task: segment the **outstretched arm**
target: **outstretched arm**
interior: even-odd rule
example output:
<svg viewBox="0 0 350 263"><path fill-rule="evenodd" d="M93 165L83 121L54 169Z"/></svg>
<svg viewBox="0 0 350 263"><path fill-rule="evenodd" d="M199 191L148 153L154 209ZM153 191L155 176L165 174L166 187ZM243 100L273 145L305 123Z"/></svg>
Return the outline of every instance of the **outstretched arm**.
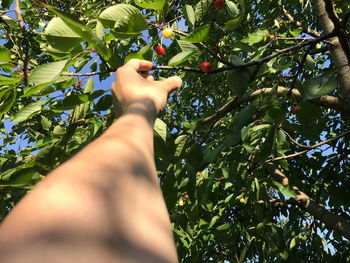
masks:
<svg viewBox="0 0 350 263"><path fill-rule="evenodd" d="M164 81L155 81L151 75L143 77L136 72L150 70L152 66L151 62L132 60L116 71L116 81L112 86L112 91L121 106L122 116L102 135L74 157L54 170L27 195L18 204L0 226L0 262L154 262L178 262L168 215L159 185L155 167L153 152L153 127L156 115L165 105L168 93L182 85L180 77L172 77Z"/></svg>

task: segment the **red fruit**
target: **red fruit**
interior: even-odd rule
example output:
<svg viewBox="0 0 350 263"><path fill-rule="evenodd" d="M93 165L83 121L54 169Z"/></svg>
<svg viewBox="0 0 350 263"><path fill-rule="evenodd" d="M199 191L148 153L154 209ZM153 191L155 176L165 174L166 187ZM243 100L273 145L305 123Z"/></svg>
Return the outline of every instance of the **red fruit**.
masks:
<svg viewBox="0 0 350 263"><path fill-rule="evenodd" d="M300 106L294 106L292 110L292 111L294 114L298 114L300 111Z"/></svg>
<svg viewBox="0 0 350 263"><path fill-rule="evenodd" d="M162 45L158 45L155 50L157 54L161 56L162 55L165 53L165 49Z"/></svg>
<svg viewBox="0 0 350 263"><path fill-rule="evenodd" d="M184 197L185 199L189 199L189 195L186 194Z"/></svg>
<svg viewBox="0 0 350 263"><path fill-rule="evenodd" d="M201 64L200 69L204 72L209 72L211 69L211 63L209 62L205 62L207 61L204 62Z"/></svg>
<svg viewBox="0 0 350 263"><path fill-rule="evenodd" d="M217 9L221 9L222 8L224 4L224 0L216 0L215 2L215 6Z"/></svg>

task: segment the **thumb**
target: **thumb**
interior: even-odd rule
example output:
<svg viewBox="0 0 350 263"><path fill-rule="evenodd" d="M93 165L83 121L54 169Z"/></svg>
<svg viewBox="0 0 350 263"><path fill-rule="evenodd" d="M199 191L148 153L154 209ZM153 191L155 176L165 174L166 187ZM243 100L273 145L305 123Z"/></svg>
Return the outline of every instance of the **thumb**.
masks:
<svg viewBox="0 0 350 263"><path fill-rule="evenodd" d="M172 76L163 81L164 86L167 88L168 92L174 91L175 90L181 87L183 82L182 83L182 79L178 76Z"/></svg>

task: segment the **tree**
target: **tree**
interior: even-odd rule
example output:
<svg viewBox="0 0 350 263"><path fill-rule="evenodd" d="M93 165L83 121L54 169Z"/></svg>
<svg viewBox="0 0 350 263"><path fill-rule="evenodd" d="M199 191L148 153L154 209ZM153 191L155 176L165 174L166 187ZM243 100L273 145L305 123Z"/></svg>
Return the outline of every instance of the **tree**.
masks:
<svg viewBox="0 0 350 263"><path fill-rule="evenodd" d="M0 47L0 110L2 139L0 212L2 219L19 200L50 171L72 156L104 131L114 120L113 101L108 87L104 84L116 68L131 58L154 60L154 76L160 79L176 73L184 79L184 87L170 96L167 108L155 122L155 156L160 182L172 222L180 262L271 262L278 261L301 262L350 262L350 209L349 115L350 111L350 53L349 30L350 5L347 1L331 0L252 1L238 0L226 1L221 9L215 7L214 0L188 1L145 0L125 1L100 0L42 1L2 0L1 5L1 33L3 41ZM169 41L162 38L162 26L172 27L174 34ZM159 57L153 49L164 41L165 54ZM205 60L213 65L209 72L201 71L200 66ZM98 78L101 88L94 89Z"/></svg>

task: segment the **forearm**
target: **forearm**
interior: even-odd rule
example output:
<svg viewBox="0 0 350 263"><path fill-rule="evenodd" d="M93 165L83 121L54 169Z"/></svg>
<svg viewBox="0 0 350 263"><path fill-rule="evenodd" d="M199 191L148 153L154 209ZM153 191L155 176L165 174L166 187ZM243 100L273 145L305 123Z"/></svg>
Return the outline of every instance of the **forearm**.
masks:
<svg viewBox="0 0 350 263"><path fill-rule="evenodd" d="M64 253L74 253L78 256L85 253L99 253L109 259L124 262L176 262L176 255L168 216L159 186L153 158L153 129L152 114L147 116L131 111L120 118L99 138L70 160L55 170L19 204L5 221L0 232L0 247L10 243L12 247L31 246L31 249L45 249L50 252L50 241L55 251L62 246ZM74 244L75 251L67 251L66 243ZM23 222L23 216L32 215Z"/></svg>

